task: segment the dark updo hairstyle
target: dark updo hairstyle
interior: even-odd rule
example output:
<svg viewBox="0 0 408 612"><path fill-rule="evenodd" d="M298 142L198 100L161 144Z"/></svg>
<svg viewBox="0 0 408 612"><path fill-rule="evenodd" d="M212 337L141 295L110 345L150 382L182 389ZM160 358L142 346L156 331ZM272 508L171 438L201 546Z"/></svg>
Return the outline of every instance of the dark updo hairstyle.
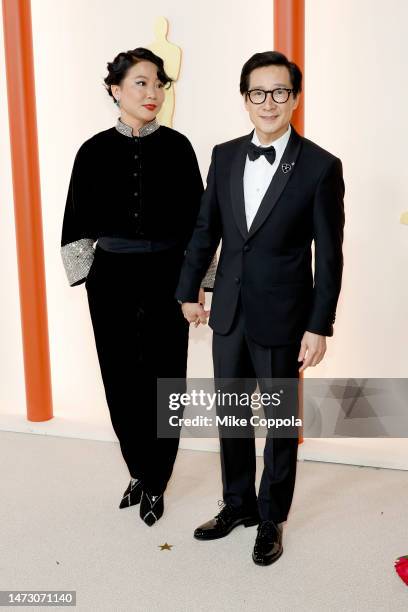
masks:
<svg viewBox="0 0 408 612"><path fill-rule="evenodd" d="M258 68L271 65L284 66L288 69L291 81L294 97L301 92L302 86L302 73L299 67L293 62L289 61L285 55L276 51L268 51L254 54L244 65L242 69L240 81L240 91L242 95L246 94L249 88L249 78L252 71Z"/></svg>
<svg viewBox="0 0 408 612"><path fill-rule="evenodd" d="M172 80L166 73L164 69L164 63L161 58L148 49L141 47L135 49L119 53L112 62L107 63L108 76L104 79L105 87L109 95L113 97L111 89L111 85L119 85L125 77L129 68L142 61L149 61L157 66L157 76L161 83L170 87Z"/></svg>

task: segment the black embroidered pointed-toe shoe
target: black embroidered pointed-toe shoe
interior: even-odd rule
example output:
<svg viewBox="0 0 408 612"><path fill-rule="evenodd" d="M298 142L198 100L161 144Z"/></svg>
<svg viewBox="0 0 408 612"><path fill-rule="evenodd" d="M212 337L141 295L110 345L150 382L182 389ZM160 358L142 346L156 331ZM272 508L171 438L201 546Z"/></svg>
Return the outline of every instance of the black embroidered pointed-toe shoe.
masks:
<svg viewBox="0 0 408 612"><path fill-rule="evenodd" d="M142 496L140 506L140 516L145 523L149 526L151 526L160 519L163 514L164 510L164 505L163 494L159 495L153 495L144 490L142 493Z"/></svg>
<svg viewBox="0 0 408 612"><path fill-rule="evenodd" d="M130 483L124 493L121 501L119 507L120 509L128 507L139 504L141 499L142 491L142 482L138 479L131 479Z"/></svg>

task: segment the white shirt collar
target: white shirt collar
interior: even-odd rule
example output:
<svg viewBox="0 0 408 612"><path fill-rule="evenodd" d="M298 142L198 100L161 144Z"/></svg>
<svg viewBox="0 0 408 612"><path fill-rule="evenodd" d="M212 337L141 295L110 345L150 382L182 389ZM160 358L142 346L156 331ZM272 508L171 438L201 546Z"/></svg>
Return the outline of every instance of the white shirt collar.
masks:
<svg viewBox="0 0 408 612"><path fill-rule="evenodd" d="M291 125L289 124L287 131L283 135L273 142L267 145L261 143L258 137L255 129L253 134L252 141L255 145L262 147L274 146L276 153L276 158L280 158L282 155L288 143L291 133Z"/></svg>

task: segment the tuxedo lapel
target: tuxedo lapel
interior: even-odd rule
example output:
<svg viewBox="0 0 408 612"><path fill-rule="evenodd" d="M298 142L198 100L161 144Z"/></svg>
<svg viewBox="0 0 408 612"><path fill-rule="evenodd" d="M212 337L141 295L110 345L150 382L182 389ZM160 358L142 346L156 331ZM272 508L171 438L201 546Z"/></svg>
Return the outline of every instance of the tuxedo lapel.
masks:
<svg viewBox="0 0 408 612"><path fill-rule="evenodd" d="M291 135L279 165L264 196L248 232L246 237L251 237L261 226L267 218L276 204L286 186L296 167L296 161L301 148L302 139L292 126Z"/></svg>
<svg viewBox="0 0 408 612"><path fill-rule="evenodd" d="M244 188L243 179L247 154L248 144L252 137L253 132L250 134L241 141L239 145L232 163L230 178L230 188L232 205L234 217L241 234L246 239L248 235L246 216L245 211Z"/></svg>

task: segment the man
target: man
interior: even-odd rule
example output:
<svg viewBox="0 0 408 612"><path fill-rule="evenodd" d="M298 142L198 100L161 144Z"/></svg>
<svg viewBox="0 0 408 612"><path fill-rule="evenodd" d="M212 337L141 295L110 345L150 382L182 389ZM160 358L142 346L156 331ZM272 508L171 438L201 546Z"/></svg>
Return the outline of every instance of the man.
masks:
<svg viewBox="0 0 408 612"><path fill-rule="evenodd" d="M342 249L344 219L342 166L339 159L298 134L290 124L293 111L298 107L302 76L300 69L279 52L256 53L243 66L239 88L255 130L250 134L214 147L207 184L195 230L187 249L176 294L186 319L196 325L206 322L207 313L202 305L195 302L201 279L220 241L222 246L214 288L210 322L213 332L214 373L216 378L298 379L299 373L321 361L326 350L326 336L332 336L343 266ZM224 537L239 524L247 526L259 524L252 558L258 565L270 565L282 555L282 523L286 520L294 491L298 438L267 437L264 454L264 467L258 497L255 492L255 444L253 438L226 438L220 436L224 507L216 517L195 530L195 538L202 540ZM313 278L311 248L314 241L315 265Z"/></svg>

